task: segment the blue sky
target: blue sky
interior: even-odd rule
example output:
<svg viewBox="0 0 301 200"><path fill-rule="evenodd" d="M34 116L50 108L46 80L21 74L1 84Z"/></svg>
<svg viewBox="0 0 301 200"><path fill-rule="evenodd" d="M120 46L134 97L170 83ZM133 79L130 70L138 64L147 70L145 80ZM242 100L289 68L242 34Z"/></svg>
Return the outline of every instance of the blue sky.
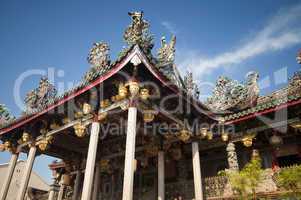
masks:
<svg viewBox="0 0 301 200"><path fill-rule="evenodd" d="M0 5L0 63L2 75L0 82L1 86L0 103L5 103L16 116L20 114L20 109L16 102L13 91L16 81L21 74L29 70L36 69L46 71L51 68L64 71L64 76L56 76L54 80L56 84L63 82L67 85L78 81L89 67L86 58L93 42L100 41L105 41L109 43L111 48L111 56L113 60L124 45L122 38L123 30L131 22L126 12L136 10L144 10L146 19L152 24L150 30L155 36L155 51L159 45L161 36L165 35L169 39L172 33L177 36L177 55L176 62L181 72L192 71L197 81L201 86L201 93L206 96L211 90L214 83L218 76L225 75L244 82L244 75L249 71L256 71L260 72L261 93L265 94L285 85L285 80L295 71L300 69L295 59L297 53L301 46L301 0L262 0L244 1L240 0L192 1L139 1L135 0L127 1L100 1L55 0L47 1L29 0L25 1L9 0L1 0ZM49 182L51 177L47 167L52 158L38 157L34 168ZM34 88L38 83L39 75L27 77L22 83L20 90L22 99L28 90ZM0 163L8 161L9 157L6 153L0 153Z"/></svg>

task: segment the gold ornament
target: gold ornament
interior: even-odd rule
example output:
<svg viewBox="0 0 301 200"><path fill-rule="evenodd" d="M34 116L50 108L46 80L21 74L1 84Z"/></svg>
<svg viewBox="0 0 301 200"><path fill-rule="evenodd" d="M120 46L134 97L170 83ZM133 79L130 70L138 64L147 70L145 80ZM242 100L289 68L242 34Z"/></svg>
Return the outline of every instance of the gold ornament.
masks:
<svg viewBox="0 0 301 200"><path fill-rule="evenodd" d="M201 128L200 130L200 134L202 138L205 138L206 137L208 133L208 129L206 128Z"/></svg>
<svg viewBox="0 0 301 200"><path fill-rule="evenodd" d="M45 139L43 139L38 142L38 146L41 151L45 151L47 149L48 145L48 141Z"/></svg>
<svg viewBox="0 0 301 200"><path fill-rule="evenodd" d="M74 125L74 129L76 136L80 137L81 138L85 136L86 134L86 128L82 123L78 123Z"/></svg>
<svg viewBox="0 0 301 200"><path fill-rule="evenodd" d="M207 138L208 140L212 140L213 138L213 133L210 131L208 131L207 134Z"/></svg>
<svg viewBox="0 0 301 200"><path fill-rule="evenodd" d="M98 121L100 122L104 121L107 117L108 113L106 112L99 112L98 117Z"/></svg>
<svg viewBox="0 0 301 200"><path fill-rule="evenodd" d="M221 136L223 142L224 140L224 142L228 141L229 137L228 133L223 132Z"/></svg>
<svg viewBox="0 0 301 200"><path fill-rule="evenodd" d="M120 99L126 98L128 94L128 90L127 89L124 85L125 84L120 83L122 84L119 84L118 91L118 95Z"/></svg>
<svg viewBox="0 0 301 200"><path fill-rule="evenodd" d="M142 90L141 88L140 94L140 98L143 100L147 100L150 96L149 89L145 88L143 88Z"/></svg>
<svg viewBox="0 0 301 200"><path fill-rule="evenodd" d="M155 111L151 110L146 110L144 111L143 112L143 116L144 122L149 123L147 122L152 122L154 120L155 116Z"/></svg>
<svg viewBox="0 0 301 200"><path fill-rule="evenodd" d="M139 83L136 81L132 81L134 80L130 81L128 84L129 86L129 90L132 96L132 97L137 96L137 95L139 92Z"/></svg>
<svg viewBox="0 0 301 200"><path fill-rule="evenodd" d="M110 103L109 99L104 99L106 100L102 100L100 103L100 107L102 108L105 108L109 106L110 104Z"/></svg>
<svg viewBox="0 0 301 200"><path fill-rule="evenodd" d="M5 150L5 145L4 144L0 144L0 152L4 152Z"/></svg>
<svg viewBox="0 0 301 200"><path fill-rule="evenodd" d="M22 136L22 142L25 143L29 141L31 137L29 133L25 132L24 132Z"/></svg>
<svg viewBox="0 0 301 200"><path fill-rule="evenodd" d="M40 129L40 133L43 135L44 135L49 131L45 128L41 128L43 129Z"/></svg>
<svg viewBox="0 0 301 200"><path fill-rule="evenodd" d="M107 159L102 159L100 162L100 166L101 172L106 173L110 171L110 166L109 162L111 162Z"/></svg>
<svg viewBox="0 0 301 200"><path fill-rule="evenodd" d="M249 147L251 147L253 142L253 137L249 136L245 136L242 140L242 141L244 145L244 146Z"/></svg>
<svg viewBox="0 0 301 200"><path fill-rule="evenodd" d="M91 113L92 111L92 106L90 104L86 103L84 103L83 106L83 114L86 115Z"/></svg>
<svg viewBox="0 0 301 200"><path fill-rule="evenodd" d="M4 144L4 147L6 151L10 151L11 153L12 149L12 143L10 141L6 141Z"/></svg>
<svg viewBox="0 0 301 200"><path fill-rule="evenodd" d="M291 127L293 127L295 129L299 129L300 131L301 127L301 122L299 121L300 122L296 122L292 124L291 123Z"/></svg>
<svg viewBox="0 0 301 200"><path fill-rule="evenodd" d="M74 116L75 116L76 119L78 119L82 117L83 116L83 112L79 111L77 112L76 112Z"/></svg>
<svg viewBox="0 0 301 200"><path fill-rule="evenodd" d="M191 134L190 133L187 129L182 129L177 137L181 140L181 141L186 142L190 139Z"/></svg>

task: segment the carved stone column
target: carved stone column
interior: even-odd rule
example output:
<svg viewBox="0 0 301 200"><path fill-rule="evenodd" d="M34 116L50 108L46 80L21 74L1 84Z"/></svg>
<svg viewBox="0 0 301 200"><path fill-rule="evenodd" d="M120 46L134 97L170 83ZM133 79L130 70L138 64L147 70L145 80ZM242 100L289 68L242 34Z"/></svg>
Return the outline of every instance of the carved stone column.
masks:
<svg viewBox="0 0 301 200"><path fill-rule="evenodd" d="M239 167L238 160L235 148L235 144L231 142L229 142L226 149L227 153L227 156L229 168L231 170L239 170Z"/></svg>
<svg viewBox="0 0 301 200"><path fill-rule="evenodd" d="M34 161L36 152L36 146L31 146L29 152L25 167L23 172L20 187L16 200L23 200L25 196L29 181L31 174Z"/></svg>
<svg viewBox="0 0 301 200"><path fill-rule="evenodd" d="M4 183L1 190L0 196L0 200L5 200L8 192L9 188L13 175L16 164L17 164L18 154L14 153L11 156L11 158L9 164L8 169L6 173L5 180L4 178Z"/></svg>
<svg viewBox="0 0 301 200"><path fill-rule="evenodd" d="M63 182L64 181L61 181L59 191L57 200L63 200L65 188L66 187Z"/></svg>

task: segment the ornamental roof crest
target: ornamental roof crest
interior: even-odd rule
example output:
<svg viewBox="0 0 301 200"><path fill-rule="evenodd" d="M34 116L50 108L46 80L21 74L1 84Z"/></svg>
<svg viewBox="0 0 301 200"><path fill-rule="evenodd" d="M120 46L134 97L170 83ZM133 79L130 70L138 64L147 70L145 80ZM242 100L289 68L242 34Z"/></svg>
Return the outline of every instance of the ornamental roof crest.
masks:
<svg viewBox="0 0 301 200"><path fill-rule="evenodd" d="M110 62L110 58L109 51L110 49L108 44L104 42L97 42L93 44L93 46L90 51L87 59L88 61L91 65L91 67L84 77L84 80L88 81L88 82L93 80L96 76L97 74L101 73L109 68Z"/></svg>
<svg viewBox="0 0 301 200"><path fill-rule="evenodd" d="M26 106L26 111L30 111L41 107L46 106L56 97L57 93L57 91L55 87L49 81L47 77L42 77L39 83L39 84L38 88L35 89L27 93L27 94L24 101Z"/></svg>
<svg viewBox="0 0 301 200"><path fill-rule="evenodd" d="M0 104L0 125L1 125L8 122L13 119L15 118L10 114L10 113L6 106L4 104Z"/></svg>
<svg viewBox="0 0 301 200"><path fill-rule="evenodd" d="M259 87L257 81L259 76L257 72L249 72L246 76L246 83L242 84L235 80L222 76L217 80L216 85L213 91L213 95L207 99L205 103L209 108L215 112L225 112L241 110L256 105L259 94Z"/></svg>
<svg viewBox="0 0 301 200"><path fill-rule="evenodd" d="M126 29L123 36L126 43L130 46L137 44L142 48L148 52L153 48L153 37L149 32L149 22L143 19L143 12L128 12L129 16L132 18L132 22Z"/></svg>
<svg viewBox="0 0 301 200"><path fill-rule="evenodd" d="M157 55L158 63L159 61L159 66L164 66L169 64L174 63L175 57L175 51L176 37L174 36L173 35L169 44L167 43L165 37L162 37L161 40L161 46L158 51Z"/></svg>

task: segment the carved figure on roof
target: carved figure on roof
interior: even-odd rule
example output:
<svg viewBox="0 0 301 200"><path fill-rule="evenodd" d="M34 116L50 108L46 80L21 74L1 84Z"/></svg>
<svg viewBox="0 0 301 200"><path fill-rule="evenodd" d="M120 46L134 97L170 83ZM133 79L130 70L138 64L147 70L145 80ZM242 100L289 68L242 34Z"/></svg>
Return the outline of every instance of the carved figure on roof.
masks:
<svg viewBox="0 0 301 200"><path fill-rule="evenodd" d="M167 43L165 37L162 37L161 40L161 46L158 51L157 56L158 54L157 58L159 63L159 66L162 66L170 64L174 62L175 58L175 51L176 37L174 36L173 35L169 44Z"/></svg>
<svg viewBox="0 0 301 200"><path fill-rule="evenodd" d="M149 23L145 20L143 18L143 12L128 12L129 16L132 18L132 22L125 31L124 35L124 39L127 43L130 46L136 44L140 45L140 47L144 50L149 53L150 51L153 47L153 37L149 32Z"/></svg>
<svg viewBox="0 0 301 200"><path fill-rule="evenodd" d="M199 89L193 78L193 76L192 72L187 72L187 73L184 77L184 83L188 94L196 98L197 100L199 97L199 93L200 95Z"/></svg>
<svg viewBox="0 0 301 200"><path fill-rule="evenodd" d="M7 108L4 104L0 104L0 126L5 123L15 118L13 117L15 116L12 116Z"/></svg>
<svg viewBox="0 0 301 200"><path fill-rule="evenodd" d="M301 65L301 49L298 54L296 59L299 65L300 63Z"/></svg>
<svg viewBox="0 0 301 200"><path fill-rule="evenodd" d="M110 63L110 59L109 52L110 49L108 44L104 42L97 42L93 44L93 46L90 51L87 59L91 66L90 70L85 74L84 79L84 80L89 81L93 80L97 75L102 73L104 71L109 68Z"/></svg>
<svg viewBox="0 0 301 200"><path fill-rule="evenodd" d="M218 79L215 87L213 91L213 95L207 99L205 103L209 108L215 112L220 112L235 111L244 109L256 105L259 94L259 87L257 81L259 77L258 72L249 72L246 76L246 83L241 85L238 81L232 80L226 77L222 76Z"/></svg>
<svg viewBox="0 0 301 200"><path fill-rule="evenodd" d="M26 94L25 101L26 109L27 111L48 105L56 96L57 95L57 91L55 87L49 81L47 77L42 77L39 83L39 84L38 88L35 89Z"/></svg>

